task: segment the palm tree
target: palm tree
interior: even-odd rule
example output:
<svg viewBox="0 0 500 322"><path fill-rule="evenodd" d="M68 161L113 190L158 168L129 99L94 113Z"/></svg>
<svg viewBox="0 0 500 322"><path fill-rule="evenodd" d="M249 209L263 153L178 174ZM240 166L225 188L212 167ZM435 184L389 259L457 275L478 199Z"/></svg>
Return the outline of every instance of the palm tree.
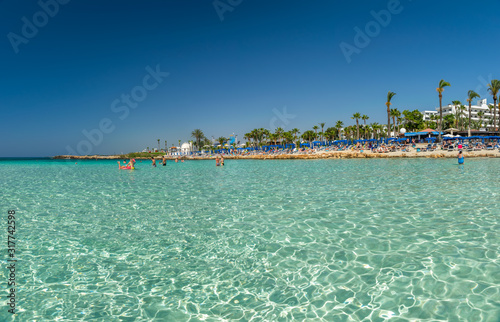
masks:
<svg viewBox="0 0 500 322"><path fill-rule="evenodd" d="M479 119L479 127L478 129L482 128L482 118L484 117L484 113L483 111L479 111L477 114L477 115Z"/></svg>
<svg viewBox="0 0 500 322"><path fill-rule="evenodd" d="M317 131L319 128L316 124L314 127L313 125L313 130L314 128L316 134L317 136Z"/></svg>
<svg viewBox="0 0 500 322"><path fill-rule="evenodd" d="M467 109L463 104L459 106L459 116L461 120L461 127L463 131L465 127L464 115L465 116L466 114L466 109Z"/></svg>
<svg viewBox="0 0 500 322"><path fill-rule="evenodd" d="M343 122L339 120L339 121L336 122L335 128L337 128L337 133L340 140L340 131L343 126L344 126Z"/></svg>
<svg viewBox="0 0 500 322"><path fill-rule="evenodd" d="M458 107L463 104L460 101L456 100L454 101L452 101L453 106L454 104L455 110L455 126L458 130L458 121L459 111Z"/></svg>
<svg viewBox="0 0 500 322"><path fill-rule="evenodd" d="M380 125L379 124L375 122L376 123L372 123L371 126L373 133L373 135L372 133L374 139L378 139L378 130L380 129Z"/></svg>
<svg viewBox="0 0 500 322"><path fill-rule="evenodd" d="M472 90L469 90L468 92L468 96L467 101L469 104L469 117L468 122L469 120L468 133L469 138L471 135L471 105L472 101L474 98L478 98L480 97L479 94L478 94Z"/></svg>
<svg viewBox="0 0 500 322"><path fill-rule="evenodd" d="M281 127L278 127L275 131L276 138L281 141L282 138L285 132Z"/></svg>
<svg viewBox="0 0 500 322"><path fill-rule="evenodd" d="M195 138L196 142L196 146L199 148L200 148L201 140L204 138L204 134L202 130L200 129L196 129L192 131L191 136L191 137Z"/></svg>
<svg viewBox="0 0 500 322"><path fill-rule="evenodd" d="M437 119L438 119L437 115L433 114L431 116L430 114L430 119L432 126L428 126L431 127L437 127Z"/></svg>
<svg viewBox="0 0 500 322"><path fill-rule="evenodd" d="M352 117L351 118L351 119L355 119L356 121L357 140L359 140L359 119L361 118L361 114L359 112L355 112L357 113L354 113Z"/></svg>
<svg viewBox="0 0 500 322"><path fill-rule="evenodd" d="M399 133L399 129L401 116L401 112L396 108L394 110L394 115L396 119L397 126L396 137ZM395 126L396 128L396 123Z"/></svg>
<svg viewBox="0 0 500 322"><path fill-rule="evenodd" d="M167 150L167 140L165 140L165 152L169 152Z"/></svg>
<svg viewBox="0 0 500 322"><path fill-rule="evenodd" d="M319 124L321 127L321 132L324 133L324 129L325 123L323 122L324 123L319 123ZM321 134L321 136L321 141L323 138Z"/></svg>
<svg viewBox="0 0 500 322"><path fill-rule="evenodd" d="M389 139L390 135L390 115L391 109L390 111L391 101L394 95L396 95L396 93L389 91L387 95L387 100L386 104L387 108L387 115L388 119L387 126L387 136Z"/></svg>
<svg viewBox="0 0 500 322"><path fill-rule="evenodd" d="M297 136L300 132L301 131L297 128L293 128L290 132L293 136L294 138L294 142L298 141L297 140Z"/></svg>
<svg viewBox="0 0 500 322"><path fill-rule="evenodd" d="M309 131L305 131L302 135L302 138L305 140L309 141L309 145L311 149L312 147L311 142L316 136L315 132L311 131L313 130L307 130Z"/></svg>
<svg viewBox="0 0 500 322"><path fill-rule="evenodd" d="M395 119L398 115L398 111L399 112L396 108L390 110L390 116L392 117L394 130L394 136L397 136L396 128L396 124Z"/></svg>
<svg viewBox="0 0 500 322"><path fill-rule="evenodd" d="M160 139L157 139L158 145L158 153L160 150Z"/></svg>
<svg viewBox="0 0 500 322"><path fill-rule="evenodd" d="M348 126L344 128L344 134L346 139L350 140L351 138L351 128L352 127Z"/></svg>
<svg viewBox="0 0 500 322"><path fill-rule="evenodd" d="M496 129L496 109L497 95L500 89L500 81L495 79L496 80L491 80L491 82L492 83L488 84L488 90L493 97L494 104L493 107L493 131L497 130Z"/></svg>
<svg viewBox="0 0 500 322"><path fill-rule="evenodd" d="M441 143L442 139L442 133L441 135L443 118L442 111L442 92L444 91L444 87L448 86L452 86L450 84L442 79L439 83L437 88L436 89L439 95L439 99L440 115L440 120L438 128L438 132L439 134L438 139Z"/></svg>
<svg viewBox="0 0 500 322"><path fill-rule="evenodd" d="M217 140L219 143L222 149L224 143L227 139L224 137L219 137ZM180 140L179 141L180 143Z"/></svg>
<svg viewBox="0 0 500 322"><path fill-rule="evenodd" d="M361 118L364 122L365 127L366 126L366 122L369 118L370 117L366 115L362 115Z"/></svg>

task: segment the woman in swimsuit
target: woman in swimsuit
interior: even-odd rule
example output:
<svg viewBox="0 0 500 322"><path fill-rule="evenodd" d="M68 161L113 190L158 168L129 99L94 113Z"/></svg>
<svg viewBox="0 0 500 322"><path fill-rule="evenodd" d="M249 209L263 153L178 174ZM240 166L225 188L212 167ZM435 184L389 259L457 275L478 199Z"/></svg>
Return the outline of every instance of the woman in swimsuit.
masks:
<svg viewBox="0 0 500 322"><path fill-rule="evenodd" d="M464 162L464 157L461 150L460 152L459 150L458 156L457 154L458 162L459 164L463 164Z"/></svg>
<svg viewBox="0 0 500 322"><path fill-rule="evenodd" d="M120 161L118 161L119 169L125 169L130 170L136 168L134 167L135 161L135 159L131 159L127 165L122 166L120 165Z"/></svg>
<svg viewBox="0 0 500 322"><path fill-rule="evenodd" d="M154 157L151 157L152 162L152 166L155 167L156 167L156 161Z"/></svg>

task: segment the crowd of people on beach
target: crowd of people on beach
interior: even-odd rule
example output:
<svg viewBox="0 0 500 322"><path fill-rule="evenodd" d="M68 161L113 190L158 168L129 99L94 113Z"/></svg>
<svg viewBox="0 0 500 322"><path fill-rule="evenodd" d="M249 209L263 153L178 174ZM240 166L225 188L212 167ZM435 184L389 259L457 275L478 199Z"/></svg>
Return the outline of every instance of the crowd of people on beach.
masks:
<svg viewBox="0 0 500 322"><path fill-rule="evenodd" d="M343 143L328 146L324 145L311 148L307 147L282 149L284 148L260 149L236 149L219 151L215 154L209 153L186 156L177 156L172 160L176 163L180 162L184 163L186 159L209 158L215 159L215 167L224 166L224 156L235 157L278 155L315 154L319 153L340 151L362 153L368 152L373 153L408 152L426 152L441 151L445 152L458 151L457 157L460 164L464 163L464 152L487 150L500 150L500 140L492 140L484 142L484 140L470 140L466 142L459 140L446 140L441 143L419 143L414 140L408 139L402 142L395 141L386 143L376 142L357 142L354 144L347 144ZM123 165L118 161L119 169L130 170L135 169L135 158L128 161L123 161ZM166 166L168 156L165 155L160 158L151 157L151 167L157 167L157 163Z"/></svg>

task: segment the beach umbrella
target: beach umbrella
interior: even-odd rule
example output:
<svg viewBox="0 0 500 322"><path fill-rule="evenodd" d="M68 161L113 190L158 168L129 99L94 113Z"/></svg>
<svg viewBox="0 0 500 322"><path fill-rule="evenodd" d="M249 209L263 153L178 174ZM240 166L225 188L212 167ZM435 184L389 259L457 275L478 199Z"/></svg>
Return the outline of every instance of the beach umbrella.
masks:
<svg viewBox="0 0 500 322"><path fill-rule="evenodd" d="M449 128L443 131L448 132L452 133L450 134L453 135L453 132L458 132L459 130L455 128Z"/></svg>

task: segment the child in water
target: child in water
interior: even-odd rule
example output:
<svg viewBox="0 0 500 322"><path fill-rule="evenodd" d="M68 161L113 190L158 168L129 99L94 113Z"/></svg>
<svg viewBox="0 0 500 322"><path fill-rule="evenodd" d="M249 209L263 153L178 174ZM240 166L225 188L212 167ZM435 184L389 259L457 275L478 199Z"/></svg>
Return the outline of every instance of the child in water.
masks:
<svg viewBox="0 0 500 322"><path fill-rule="evenodd" d="M464 157L461 150L460 152L459 150L458 156L457 154L458 162L459 164L463 164L464 162Z"/></svg>

